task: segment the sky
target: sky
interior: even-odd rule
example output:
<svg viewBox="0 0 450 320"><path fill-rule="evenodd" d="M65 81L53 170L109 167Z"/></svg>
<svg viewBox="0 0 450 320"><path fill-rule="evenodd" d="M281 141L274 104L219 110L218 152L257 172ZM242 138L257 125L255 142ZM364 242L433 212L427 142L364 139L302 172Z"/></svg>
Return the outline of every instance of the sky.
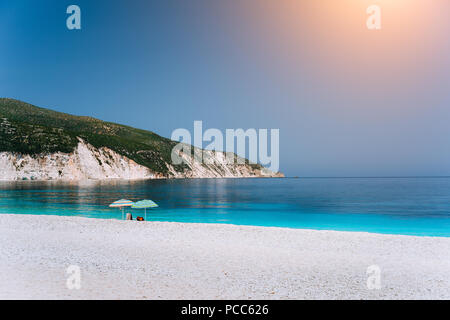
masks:
<svg viewBox="0 0 450 320"><path fill-rule="evenodd" d="M85 115L153 131L168 138L177 127L193 131L194 120L202 120L204 129L280 129L280 170L288 176L450 176L450 2L446 0L238 0L216 1L204 0L96 1L74 0L1 0L0 8L0 96L14 98L39 106L78 115ZM81 10L81 30L67 30L67 6L77 4ZM373 4L381 7L381 30L368 30L366 8Z"/></svg>

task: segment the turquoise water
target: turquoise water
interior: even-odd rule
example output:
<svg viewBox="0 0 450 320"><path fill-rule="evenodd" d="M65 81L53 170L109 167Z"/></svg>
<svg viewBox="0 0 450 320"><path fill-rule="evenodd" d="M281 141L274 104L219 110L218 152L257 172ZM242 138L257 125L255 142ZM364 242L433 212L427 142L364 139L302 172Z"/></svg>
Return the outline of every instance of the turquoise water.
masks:
<svg viewBox="0 0 450 320"><path fill-rule="evenodd" d="M101 182L73 183L22 181L18 182L0 182L0 213L59 215L121 219L121 210L108 208L108 204L121 198L134 200L151 199L158 203L161 207L147 211L148 220L185 222L220 223L247 225L373 232L395 234L442 236L450 237L450 178L301 178L299 179L206 179L184 180L156 180L132 182ZM129 209L135 218L138 214L143 216L143 211Z"/></svg>

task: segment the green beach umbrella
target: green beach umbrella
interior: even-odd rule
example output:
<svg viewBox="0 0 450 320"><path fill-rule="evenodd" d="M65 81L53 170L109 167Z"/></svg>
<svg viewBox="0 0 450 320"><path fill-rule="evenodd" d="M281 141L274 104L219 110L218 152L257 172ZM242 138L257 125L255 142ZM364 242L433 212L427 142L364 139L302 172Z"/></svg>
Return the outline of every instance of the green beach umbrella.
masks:
<svg viewBox="0 0 450 320"><path fill-rule="evenodd" d="M116 208L121 208L122 212L122 218L123 220L124 212L124 207L130 207L133 205L133 201L125 199L120 199L110 204L109 207Z"/></svg>
<svg viewBox="0 0 450 320"><path fill-rule="evenodd" d="M151 200L143 200L132 204L131 207L135 209L144 209L145 211L145 220L147 220L146 217L146 210L147 208L151 208L158 207L158 205L154 202Z"/></svg>

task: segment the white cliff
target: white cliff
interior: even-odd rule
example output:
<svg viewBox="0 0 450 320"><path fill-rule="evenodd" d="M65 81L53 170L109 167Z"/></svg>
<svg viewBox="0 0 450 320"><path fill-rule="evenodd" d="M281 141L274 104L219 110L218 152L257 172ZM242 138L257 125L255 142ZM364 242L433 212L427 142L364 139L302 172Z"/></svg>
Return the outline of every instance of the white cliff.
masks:
<svg viewBox="0 0 450 320"><path fill-rule="evenodd" d="M53 154L33 155L22 155L17 153L5 152L0 152L0 180L83 180L92 179L96 180L105 179L141 179L158 178L148 168L144 167L129 159L118 154L112 150L104 147L98 149L80 140L76 149L70 154L58 152Z"/></svg>
<svg viewBox="0 0 450 320"><path fill-rule="evenodd" d="M72 180L76 181L81 180L130 179L152 179L165 178L161 174L153 172L148 168L138 164L134 161L117 153L107 147L96 148L80 139L77 148L71 153L64 153L60 152L49 154L27 155L11 152L0 152L0 180ZM185 172L177 172L171 164L166 164L169 170L169 178L204 178L237 177L279 177L284 175L278 173L274 173L266 169L256 169L249 165L227 164L224 152L205 151L205 157L210 160L204 163L195 160L192 156L181 154L187 165Z"/></svg>
<svg viewBox="0 0 450 320"><path fill-rule="evenodd" d="M263 167L259 168L253 167L243 163L244 159L237 157L242 163L241 165L237 160L233 163L229 163L226 158L226 153L218 151L202 150L203 152L202 161L198 161L194 156L178 151L177 154L183 161L187 165L189 169L183 173L177 172L170 164L168 167L171 175L176 178L234 178L257 177L284 177L284 175L280 173L275 173ZM194 148L198 152L200 149Z"/></svg>

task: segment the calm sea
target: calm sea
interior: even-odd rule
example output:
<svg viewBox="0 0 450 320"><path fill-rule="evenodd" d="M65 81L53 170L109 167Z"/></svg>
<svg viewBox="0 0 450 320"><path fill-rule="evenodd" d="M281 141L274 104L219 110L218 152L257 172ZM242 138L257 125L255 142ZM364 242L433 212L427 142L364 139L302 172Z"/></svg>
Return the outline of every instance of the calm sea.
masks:
<svg viewBox="0 0 450 320"><path fill-rule="evenodd" d="M117 209L109 209L108 204L123 197L131 200L150 199L158 203L161 207L147 211L148 220L209 223L225 223L229 224L373 232L395 234L442 236L450 237L450 178L307 178L287 179L207 179L185 180L156 180L127 182L123 181L75 183L25 181L21 182L0 182L0 213L78 216L96 218L121 219L121 212ZM143 216L143 211L128 209L135 216Z"/></svg>

